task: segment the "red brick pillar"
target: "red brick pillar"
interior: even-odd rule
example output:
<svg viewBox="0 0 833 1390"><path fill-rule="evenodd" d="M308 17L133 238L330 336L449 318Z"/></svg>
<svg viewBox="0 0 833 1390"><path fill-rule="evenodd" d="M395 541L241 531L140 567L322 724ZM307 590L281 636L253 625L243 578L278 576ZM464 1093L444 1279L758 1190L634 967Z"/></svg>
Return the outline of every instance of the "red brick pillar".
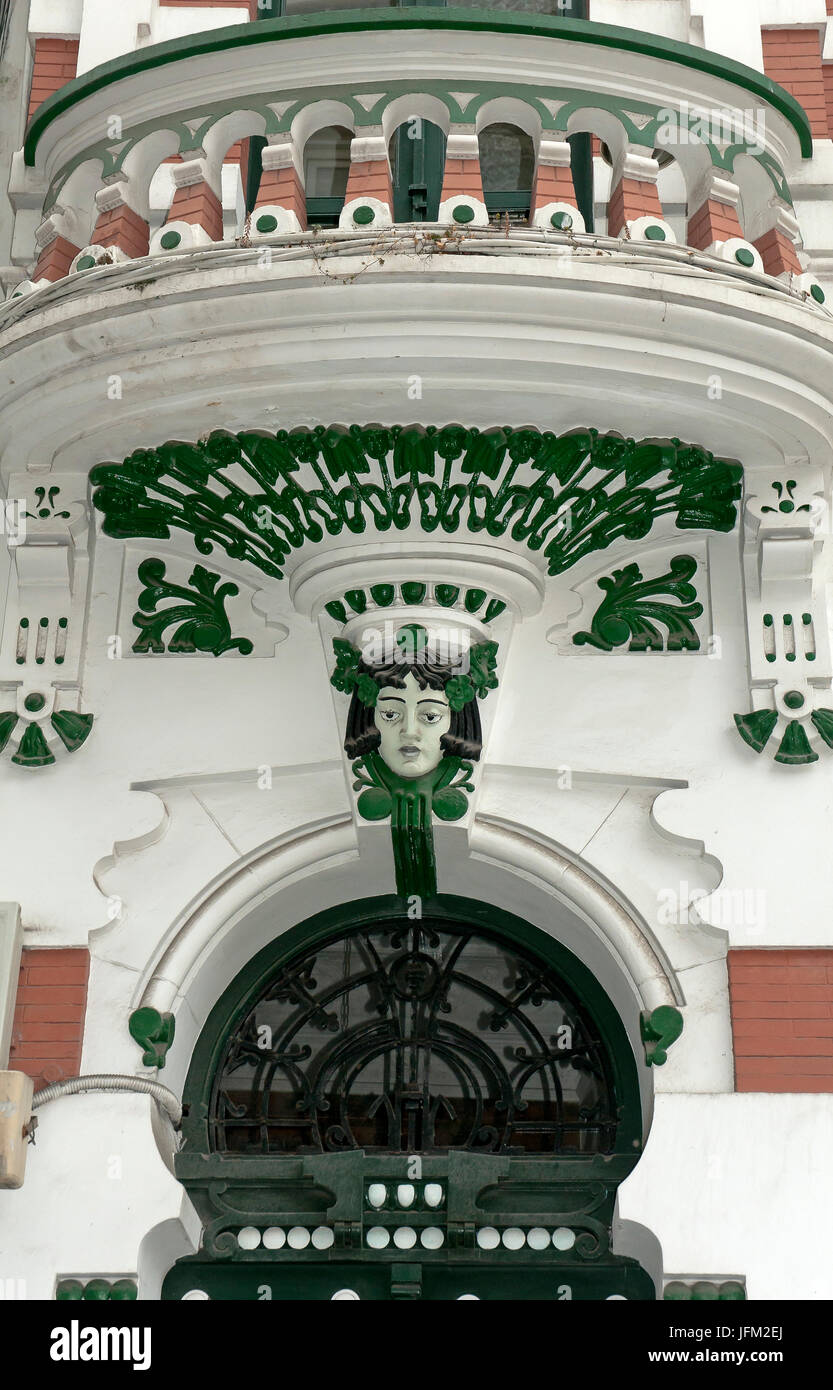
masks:
<svg viewBox="0 0 833 1390"><path fill-rule="evenodd" d="M626 230L627 224L645 216L662 219L663 214L657 188L658 164L655 158L627 151L614 167L608 209L608 236L619 236Z"/></svg>
<svg viewBox="0 0 833 1390"><path fill-rule="evenodd" d="M738 213L740 196L738 187L734 182L710 170L694 192L689 205L687 232L687 244L692 248L706 250L717 243L744 236Z"/></svg>
<svg viewBox="0 0 833 1390"><path fill-rule="evenodd" d="M56 281L68 273L70 265L87 241L86 227L79 214L72 208L65 208L56 204L35 233L35 243L37 255L37 262L31 278L35 282L41 279Z"/></svg>
<svg viewBox="0 0 833 1390"><path fill-rule="evenodd" d="M300 154L293 138L286 134L269 137L269 143L262 149L262 173L254 211L268 206L283 210L297 220L298 230L306 230L306 202Z"/></svg>
<svg viewBox="0 0 833 1390"><path fill-rule="evenodd" d="M345 205L358 198L374 198L387 205L391 216L393 211L393 197L390 167L386 142L380 131L354 137L351 143L351 162L345 196Z"/></svg>
<svg viewBox="0 0 833 1390"><path fill-rule="evenodd" d="M31 949L22 952L9 1065L10 1069L23 1071L34 1079L36 1090L53 1082L78 1075L80 1071L90 960L89 953L85 948Z"/></svg>
<svg viewBox="0 0 833 1390"><path fill-rule="evenodd" d="M445 161L440 202L462 196L484 203L478 138L472 130L462 131L452 129L447 139Z"/></svg>
<svg viewBox="0 0 833 1390"><path fill-rule="evenodd" d="M554 202L565 203L577 209L577 202L571 170L571 151L569 142L541 137L538 147L531 202L531 217L541 207Z"/></svg>
<svg viewBox="0 0 833 1390"><path fill-rule="evenodd" d="M35 40L28 117L30 121L38 106L76 76L79 47L79 39L44 37Z"/></svg>
<svg viewBox="0 0 833 1390"><path fill-rule="evenodd" d="M223 211L219 190L221 186L219 170L210 173L206 159L199 157L174 165L172 170L175 189L173 200L166 219L166 223L181 221L200 227L210 241L218 242L223 240Z"/></svg>
<svg viewBox="0 0 833 1390"><path fill-rule="evenodd" d="M105 186L95 197L99 215L92 235L91 244L107 247L117 247L132 258L148 255L149 245L149 225L147 220L129 204L127 186L124 181Z"/></svg>
<svg viewBox="0 0 833 1390"><path fill-rule="evenodd" d="M766 230L755 236L753 243L762 257L765 273L777 277L786 277L803 274L803 269L799 254L803 247L798 223L791 209L780 207L773 210L771 206L763 210L763 215L770 223Z"/></svg>

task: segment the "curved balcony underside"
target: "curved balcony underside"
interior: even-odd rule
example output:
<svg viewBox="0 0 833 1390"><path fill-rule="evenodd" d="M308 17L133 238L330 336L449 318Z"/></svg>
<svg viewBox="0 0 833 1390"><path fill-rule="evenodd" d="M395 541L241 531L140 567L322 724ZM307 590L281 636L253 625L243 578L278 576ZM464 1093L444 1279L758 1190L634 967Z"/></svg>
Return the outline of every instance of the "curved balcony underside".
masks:
<svg viewBox="0 0 833 1390"><path fill-rule="evenodd" d="M530 233L455 238L443 247L412 231L323 238L314 256L295 238L275 238L269 265L261 248L233 247L104 267L60 283L15 306L1 334L3 470L83 469L171 439L196 439L212 429L270 429L338 422L534 425L559 432L583 424L640 437L678 437L751 465L777 466L787 459L827 464L833 435L833 389L829 369L833 322L827 311L728 271L719 262L671 248L628 248L621 243L534 245Z"/></svg>

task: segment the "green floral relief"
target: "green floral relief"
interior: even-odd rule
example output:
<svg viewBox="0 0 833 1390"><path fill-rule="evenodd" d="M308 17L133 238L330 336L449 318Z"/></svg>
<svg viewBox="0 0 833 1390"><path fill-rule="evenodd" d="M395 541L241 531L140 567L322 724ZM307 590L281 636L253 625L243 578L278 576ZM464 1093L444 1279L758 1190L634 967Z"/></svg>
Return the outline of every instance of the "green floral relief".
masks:
<svg viewBox="0 0 833 1390"><path fill-rule="evenodd" d="M148 1067L164 1068L166 1056L173 1042L175 1033L175 1019L172 1013L161 1013L151 1007L141 1007L131 1014L129 1020L129 1030L131 1035L143 1050L143 1064Z"/></svg>
<svg viewBox="0 0 833 1390"><path fill-rule="evenodd" d="M670 1005L660 1005L649 1013L645 1011L640 1015L640 1027L647 1066L660 1066L665 1064L669 1047L681 1036L683 1029L683 1017L678 1009Z"/></svg>
<svg viewBox="0 0 833 1390"><path fill-rule="evenodd" d="M18 766L29 768L49 766L57 761L49 746L40 721L23 720L23 732L11 761ZM50 723L67 751L71 753L76 751L84 744L92 729L95 716L68 710L55 710L50 717ZM0 712L0 753L5 749L20 721L16 711ZM43 697L29 696L27 702L28 709L42 708L45 703ZM40 701L40 706L29 702L36 699Z"/></svg>
<svg viewBox="0 0 833 1390"><path fill-rule="evenodd" d="M166 564L159 559L150 558L140 563L137 576L145 586L138 598L140 611L133 615L133 624L142 630L131 649L136 653L157 652L182 653L205 652L218 656L229 650L236 650L244 655L252 653L253 645L248 638L233 638L225 608L227 599L239 593L238 585L231 583L218 585L220 576L196 564L188 581L188 588L166 579ZM180 603L160 608L159 603L168 598L178 599ZM177 627L165 646L163 634L170 627Z"/></svg>
<svg viewBox="0 0 833 1390"><path fill-rule="evenodd" d="M776 762L789 766L807 765L818 761L820 755L812 749L805 721L796 718L788 720L773 756ZM779 716L775 709L761 709L742 715L734 714L734 721L741 738L757 753L762 753L775 731ZM833 709L819 708L810 712L809 719L828 747L833 747ZM788 695L784 700L790 708L793 704Z"/></svg>
<svg viewBox="0 0 833 1390"><path fill-rule="evenodd" d="M697 562L692 556L680 555L671 560L669 573L652 580L644 580L637 564L631 564L598 581L598 586L607 594L593 616L590 631L577 632L572 639L575 645L589 645L608 652L627 643L630 651L664 650L663 637L657 623L667 628L666 650L700 650L700 640L692 621L703 614L703 605L697 601L697 590L691 582L697 568ZM664 594L677 602L661 601Z"/></svg>
<svg viewBox="0 0 833 1390"><path fill-rule="evenodd" d="M489 623L506 610L506 602L490 597L484 589L468 588L445 582L433 583L432 590L433 600L442 608L460 607L473 616L481 613L484 623ZM329 600L324 606L329 615L343 625L348 622L350 615L348 608L355 615L365 614L371 604L377 608L389 607L394 603L398 587L392 583L381 583L370 586L367 590L355 589L347 591L341 600ZM429 592L429 585L419 581L410 581L399 585L403 603L409 604L422 604Z"/></svg>
<svg viewBox="0 0 833 1390"><path fill-rule="evenodd" d="M200 554L209 556L215 547L275 578L283 578L285 562L294 551L331 535L397 531L418 523L426 533L464 531L493 538L506 536L544 557L549 575L561 574L586 555L605 548L617 539L642 540L660 516L673 513L678 529L733 529L743 473L740 465L678 440L636 440L581 427L560 436L533 428L352 425L293 429L276 433L215 431L196 444L172 441L157 448L137 450L122 463L101 464L92 470L95 506L103 513L103 531L116 538L168 539L174 529L190 533Z"/></svg>

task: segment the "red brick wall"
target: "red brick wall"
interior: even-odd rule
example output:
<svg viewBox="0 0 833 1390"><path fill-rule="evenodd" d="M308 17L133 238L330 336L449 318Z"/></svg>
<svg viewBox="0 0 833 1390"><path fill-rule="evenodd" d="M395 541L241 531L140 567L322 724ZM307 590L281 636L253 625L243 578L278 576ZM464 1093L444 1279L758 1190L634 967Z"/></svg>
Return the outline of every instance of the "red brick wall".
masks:
<svg viewBox="0 0 833 1390"><path fill-rule="evenodd" d="M815 949L758 950L741 948L728 953L729 986L734 1042L736 1091L778 1092L833 1092L833 950Z"/></svg>
<svg viewBox="0 0 833 1390"><path fill-rule="evenodd" d="M825 138L828 134L828 122L822 68L821 38L818 30L804 29L763 29L762 34L764 68L766 75L783 86L801 103L809 117L813 136Z"/></svg>
<svg viewBox="0 0 833 1390"><path fill-rule="evenodd" d="M36 1090L55 1081L79 1075L89 972L89 952L83 948L23 949L19 985L16 1003L9 1066L33 1076Z"/></svg>
<svg viewBox="0 0 833 1390"><path fill-rule="evenodd" d="M833 63L825 63L822 69L828 119L828 130L833 138ZM833 4L833 0L828 0L828 4Z"/></svg>
<svg viewBox="0 0 833 1390"><path fill-rule="evenodd" d="M38 38L35 43L34 59L28 116L29 120L39 105L60 88L76 76L79 45L79 40L51 38Z"/></svg>

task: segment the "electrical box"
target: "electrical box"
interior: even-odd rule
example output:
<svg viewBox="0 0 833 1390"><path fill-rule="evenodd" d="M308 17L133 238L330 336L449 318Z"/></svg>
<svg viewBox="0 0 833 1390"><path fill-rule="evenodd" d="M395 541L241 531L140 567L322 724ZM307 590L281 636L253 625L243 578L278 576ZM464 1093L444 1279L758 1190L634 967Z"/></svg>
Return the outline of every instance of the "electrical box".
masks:
<svg viewBox="0 0 833 1390"><path fill-rule="evenodd" d="M0 1071L0 1189L17 1189L23 1185L29 1124L32 1112L33 1079L21 1071Z"/></svg>

